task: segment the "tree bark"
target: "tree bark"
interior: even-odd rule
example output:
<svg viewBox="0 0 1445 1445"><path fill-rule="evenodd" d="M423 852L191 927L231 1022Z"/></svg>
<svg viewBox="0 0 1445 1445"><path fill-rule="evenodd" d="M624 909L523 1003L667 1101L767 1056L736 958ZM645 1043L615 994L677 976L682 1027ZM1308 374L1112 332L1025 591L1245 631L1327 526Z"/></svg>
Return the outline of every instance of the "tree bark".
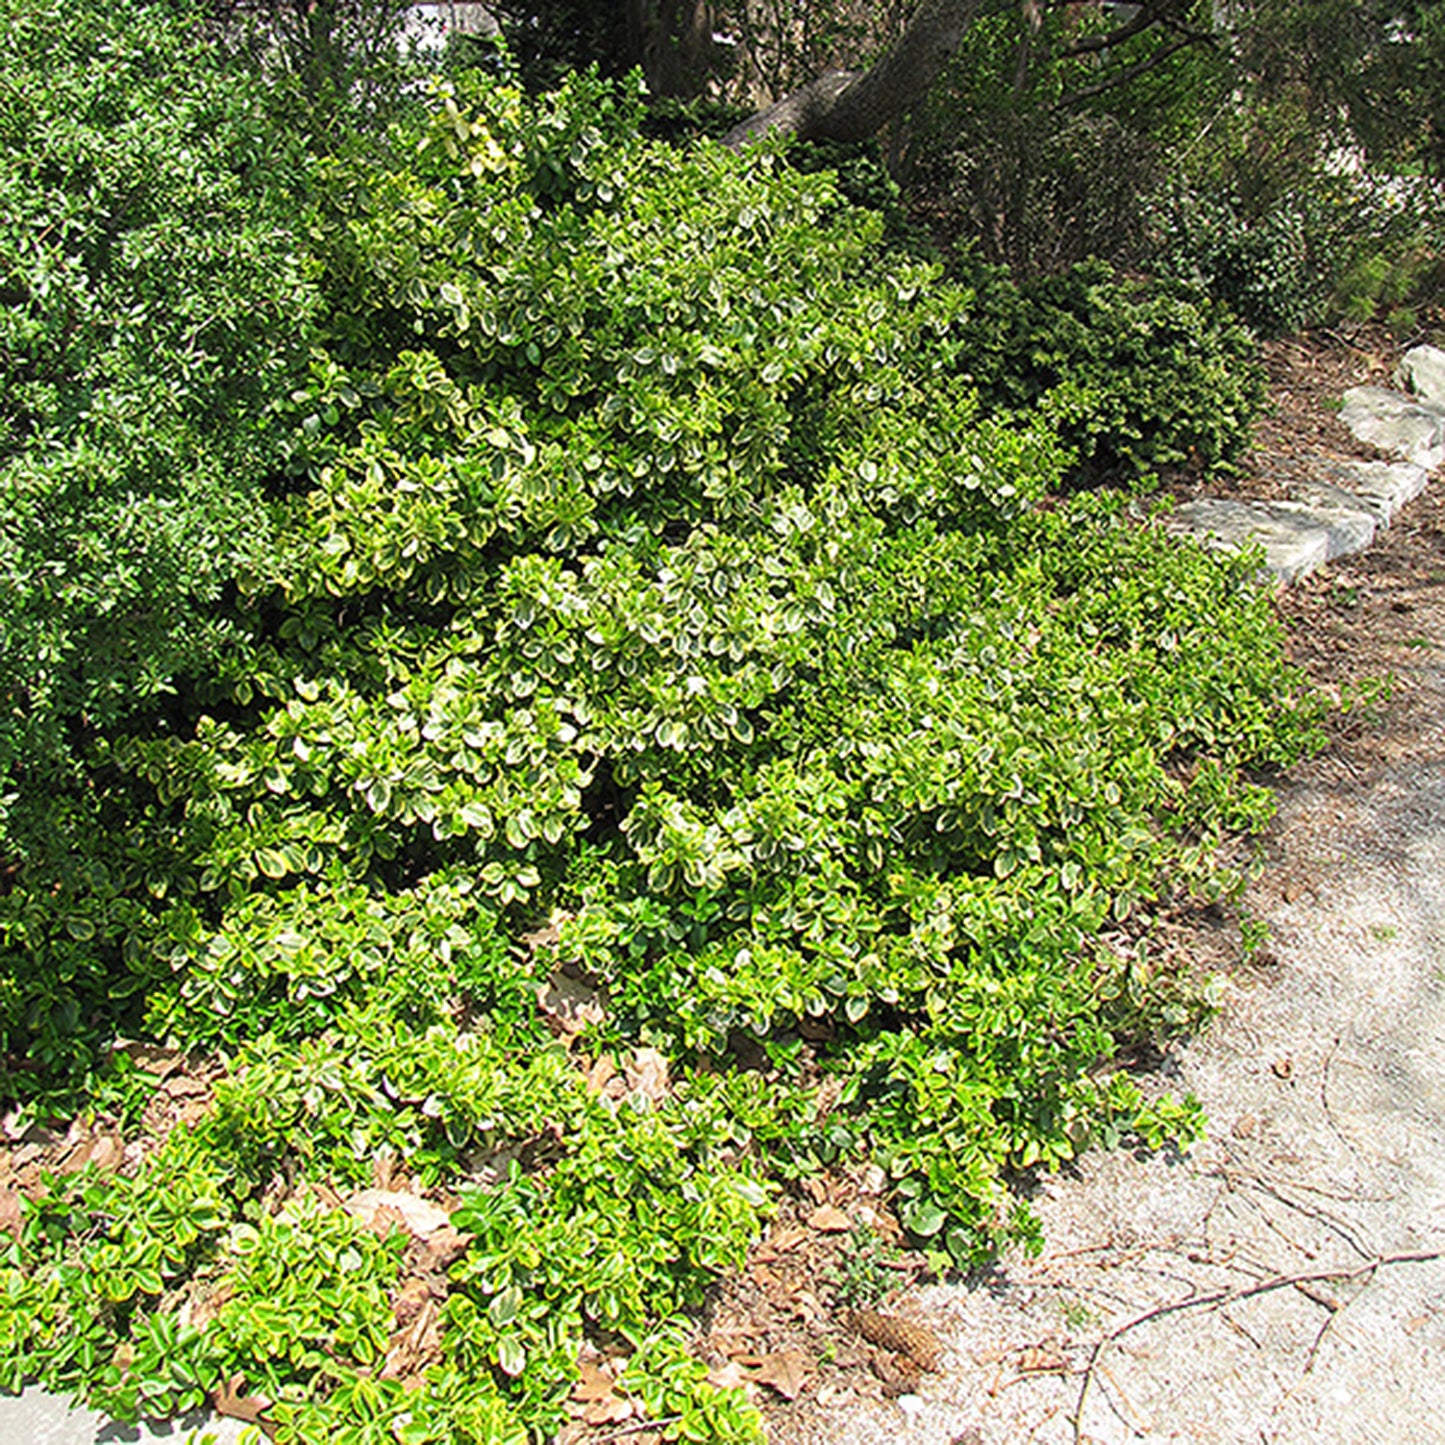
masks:
<svg viewBox="0 0 1445 1445"><path fill-rule="evenodd" d="M999 6L999 0L924 0L901 39L886 56L865 72L828 72L735 127L724 140L732 148L777 133L807 139L856 141L868 138L927 94L946 62L956 53L977 17Z"/></svg>
<svg viewBox="0 0 1445 1445"><path fill-rule="evenodd" d="M629 43L635 60L642 65L650 92L655 96L690 98L703 93L711 74L715 48L713 38L714 18L711 0L627 0L626 15Z"/></svg>

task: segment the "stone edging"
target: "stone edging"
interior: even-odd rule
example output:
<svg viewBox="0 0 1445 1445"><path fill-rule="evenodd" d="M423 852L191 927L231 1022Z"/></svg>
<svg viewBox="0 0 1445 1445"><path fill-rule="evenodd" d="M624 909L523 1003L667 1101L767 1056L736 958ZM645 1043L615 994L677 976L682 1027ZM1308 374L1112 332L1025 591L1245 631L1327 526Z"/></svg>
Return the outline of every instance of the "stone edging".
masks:
<svg viewBox="0 0 1445 1445"><path fill-rule="evenodd" d="M1215 548L1238 550L1257 543L1264 545L1266 577L1282 585L1308 575L1326 563L1369 547L1378 529L1388 526L1401 507L1421 494L1431 472L1445 463L1445 351L1422 345L1405 354L1397 377L1414 395L1371 386L1354 387L1345 392L1340 418L1357 438L1400 461L1345 462L1319 457L1312 459L1310 480L1292 484L1286 501L1246 502L1204 497L1179 507L1164 523L1169 530Z"/></svg>

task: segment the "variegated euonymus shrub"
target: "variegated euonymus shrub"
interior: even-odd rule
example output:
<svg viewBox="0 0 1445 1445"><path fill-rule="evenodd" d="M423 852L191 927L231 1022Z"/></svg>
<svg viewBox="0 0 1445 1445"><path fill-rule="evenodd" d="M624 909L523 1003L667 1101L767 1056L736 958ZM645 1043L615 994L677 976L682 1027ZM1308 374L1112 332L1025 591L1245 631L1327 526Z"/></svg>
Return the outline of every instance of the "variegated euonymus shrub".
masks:
<svg viewBox="0 0 1445 1445"><path fill-rule="evenodd" d="M426 122L398 128L384 163L332 161L313 180L306 272L319 297L308 372L254 417L280 443L263 492L273 541L240 559L215 610L233 643L177 677L173 699L75 735L75 781L49 798L54 840L17 859L1 904L5 1089L32 1119L85 1095L133 1127L145 1093L126 1053L99 1067L118 1029L223 1059L212 1108L120 1174L79 1173L30 1204L0 1273L6 1385L37 1376L125 1415L187 1407L223 1383L269 1397L284 1439L510 1441L557 1428L587 1332L610 1330L634 1346L627 1385L686 1439L749 1438L755 1417L688 1359L680 1319L743 1254L783 1180L872 1157L889 1171L903 1224L944 1264L968 1262L1032 1228L1008 1186L1019 1170L1056 1167L1095 1139L1188 1140L1198 1114L1189 1102L1151 1101L1111 1061L1121 1039L1181 1022L1189 1002L1097 941L1178 889L1227 890L1219 845L1270 812L1253 771L1287 762L1312 739L1318 713L1287 666L1252 567L1169 544L1104 496L1039 507L1075 464L1055 405L991 412L974 394L964 342L978 322L974 293L879 249L877 222L773 156L643 142L635 102L584 77L542 101L475 75L440 94ZM277 1213L274 1181L364 1187L380 1157L462 1197L452 1222L473 1238L448 1278L437 1357L417 1390L383 1376L402 1252L301 1191ZM540 1001L560 969L586 1002L574 1037ZM644 1060L650 1081L617 1101L596 1083Z"/></svg>

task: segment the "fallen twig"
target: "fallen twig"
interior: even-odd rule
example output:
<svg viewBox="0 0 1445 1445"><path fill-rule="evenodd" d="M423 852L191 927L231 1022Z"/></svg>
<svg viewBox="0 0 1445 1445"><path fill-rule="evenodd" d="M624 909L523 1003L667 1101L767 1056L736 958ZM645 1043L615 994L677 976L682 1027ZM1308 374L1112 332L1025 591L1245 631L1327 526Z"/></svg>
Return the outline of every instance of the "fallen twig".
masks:
<svg viewBox="0 0 1445 1445"><path fill-rule="evenodd" d="M1335 1117L1329 1100L1329 1078L1332 1065L1341 1042L1340 1036L1336 1036L1327 1052L1322 1065L1318 1091L1322 1109L1329 1126L1337 1137L1356 1158L1363 1160L1364 1156L1354 1142L1345 1134Z"/></svg>
<svg viewBox="0 0 1445 1445"><path fill-rule="evenodd" d="M1368 1261L1376 1257L1376 1252L1362 1243L1348 1225L1329 1212L1291 1198L1282 1192L1279 1185L1250 1170L1238 1167L1224 1166L1218 1171L1233 1191L1237 1184L1253 1188L1294 1212L1315 1220L1340 1238L1364 1260ZM1261 1209L1261 1215L1267 1226L1293 1248L1313 1258L1313 1254L1278 1228Z"/></svg>
<svg viewBox="0 0 1445 1445"><path fill-rule="evenodd" d="M650 1431L659 1431L672 1424L680 1422L683 1418L680 1414L661 1418L635 1421L602 1434L590 1437L590 1445L600 1445L632 1435Z"/></svg>
<svg viewBox="0 0 1445 1445"><path fill-rule="evenodd" d="M1315 333L1336 341L1362 354L1371 354L1370 348L1361 344L1331 328L1321 327L1316 329Z"/></svg>
<svg viewBox="0 0 1445 1445"><path fill-rule="evenodd" d="M1104 1352L1113 1342L1142 1325L1161 1318L1195 1308L1225 1307L1250 1298L1283 1289L1296 1289L1313 1284L1336 1283L1371 1277L1382 1268L1401 1264L1433 1262L1445 1258L1445 1250L1404 1252L1377 1256L1352 1269L1334 1269L1275 1276L1254 1283L1153 1307L1104 1336L1095 1344L1083 1374L1072 1423L1074 1445L1081 1445L1084 1406Z"/></svg>

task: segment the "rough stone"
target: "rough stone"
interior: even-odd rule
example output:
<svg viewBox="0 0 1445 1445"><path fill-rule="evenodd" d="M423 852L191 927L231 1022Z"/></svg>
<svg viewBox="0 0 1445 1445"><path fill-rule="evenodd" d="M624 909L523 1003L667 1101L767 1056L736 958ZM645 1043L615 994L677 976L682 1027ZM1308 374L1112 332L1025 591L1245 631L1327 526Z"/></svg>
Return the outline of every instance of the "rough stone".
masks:
<svg viewBox="0 0 1445 1445"><path fill-rule="evenodd" d="M1387 526L1390 519L1386 506L1379 498L1361 494L1346 487L1322 480L1318 475L1304 480L1291 482L1288 487L1288 500L1323 511L1337 510L1364 513L1374 522L1377 529Z"/></svg>
<svg viewBox="0 0 1445 1445"><path fill-rule="evenodd" d="M1324 527L1327 539L1327 560L1331 561L1363 550L1373 541L1378 525L1376 517L1358 507L1342 507L1297 500L1288 500L1268 504L1267 509L1275 516L1297 517L1306 524Z"/></svg>
<svg viewBox="0 0 1445 1445"><path fill-rule="evenodd" d="M1365 386L1346 390L1340 417L1355 437L1431 471L1445 462L1445 409L1423 401L1416 401L1384 388Z"/></svg>
<svg viewBox="0 0 1445 1445"><path fill-rule="evenodd" d="M1215 498L1204 498L1182 505L1165 523L1173 531L1192 536L1207 546L1235 552L1258 542L1264 547L1266 572L1285 584L1311 573L1330 559L1330 540L1328 527L1305 514L1286 511L1277 504L1247 503Z"/></svg>
<svg viewBox="0 0 1445 1445"><path fill-rule="evenodd" d="M1401 385L1406 386L1424 401L1445 408L1445 352L1433 346L1420 346L1412 349L1403 356L1398 373Z"/></svg>
<svg viewBox="0 0 1445 1445"><path fill-rule="evenodd" d="M1409 462L1339 462L1328 464L1329 473L1339 479L1343 488L1354 494L1362 505L1380 516L1384 525L1388 525L1400 509L1422 493L1429 478L1425 468Z"/></svg>

